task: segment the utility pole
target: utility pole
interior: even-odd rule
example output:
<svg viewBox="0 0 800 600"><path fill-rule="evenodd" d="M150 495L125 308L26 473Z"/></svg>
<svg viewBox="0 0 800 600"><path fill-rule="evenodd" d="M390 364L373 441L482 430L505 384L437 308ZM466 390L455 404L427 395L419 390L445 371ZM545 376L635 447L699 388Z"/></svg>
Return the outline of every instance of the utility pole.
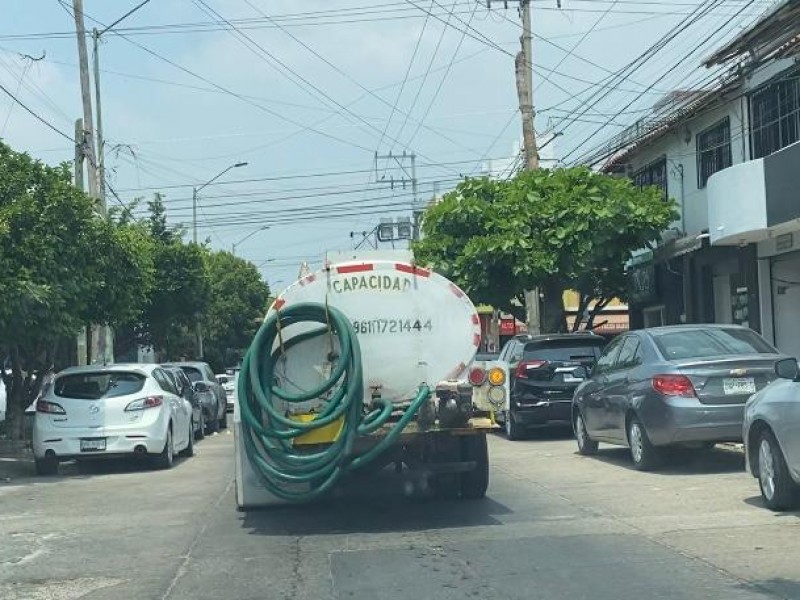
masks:
<svg viewBox="0 0 800 600"><path fill-rule="evenodd" d="M522 21L521 50L516 56L515 61L516 80L520 112L522 120L523 140L527 170L534 170L539 168L539 158L534 127L534 113L532 71L532 38L530 4L530 0L520 0L520 13ZM528 332L535 335L541 333L540 296L538 288L525 291L526 320Z"/></svg>
<svg viewBox="0 0 800 600"><path fill-rule="evenodd" d="M91 101L89 71L83 8L83 0L73 0L73 9L77 36L81 91L83 110L83 134L82 147L84 156L87 160L88 180L88 195L98 201L99 199L96 154L94 141L92 109ZM105 207L101 205L102 214L105 214Z"/></svg>
<svg viewBox="0 0 800 600"><path fill-rule="evenodd" d="M84 153L83 149L84 139L84 135L83 120L79 118L75 122L75 130L74 183L75 187L82 191L84 190L84 175L83 171L84 163ZM84 326L78 334L76 339L77 357L77 362L78 366L84 366L88 364L90 360L89 353L89 346L91 338L91 328Z"/></svg>
<svg viewBox="0 0 800 600"><path fill-rule="evenodd" d="M522 22L522 34L520 38L521 48L515 58L515 72L519 106L522 121L523 143L525 155L525 165L527 170L534 170L539 168L539 157L534 126L534 120L535 114L533 96L532 65L532 37L530 0L519 0L519 11ZM541 334L540 294L538 289L525 290L525 298L527 329L530 334ZM490 7L492 0L488 0ZM507 0L504 3L507 8Z"/></svg>
<svg viewBox="0 0 800 600"><path fill-rule="evenodd" d="M107 207L106 198L104 149L104 142L102 124L101 97L100 88L99 45L100 34L96 28L93 28L92 34L93 44L93 67L95 91L95 103L97 118L97 127L96 131L97 145L97 166L99 189L99 196L104 213Z"/></svg>
<svg viewBox="0 0 800 600"><path fill-rule="evenodd" d="M104 216L106 212L105 203L99 192L99 182L93 128L92 106L91 100L89 70L83 7L83 0L73 0L73 10L77 37L81 92L83 109L83 132L81 146L82 152L87 164L88 195L96 201L98 212ZM91 338L91 361L96 362L101 362L113 361L113 351L110 357L108 352L110 333L106 326L97 325L92 327Z"/></svg>
<svg viewBox="0 0 800 600"><path fill-rule="evenodd" d="M530 4L530 0L520 0L520 10L523 31L520 38L521 48L515 59L516 80L519 104L522 119L523 141L526 158L526 166L528 170L539 169L539 157L534 128L534 119L535 115L533 97L532 70L532 38Z"/></svg>

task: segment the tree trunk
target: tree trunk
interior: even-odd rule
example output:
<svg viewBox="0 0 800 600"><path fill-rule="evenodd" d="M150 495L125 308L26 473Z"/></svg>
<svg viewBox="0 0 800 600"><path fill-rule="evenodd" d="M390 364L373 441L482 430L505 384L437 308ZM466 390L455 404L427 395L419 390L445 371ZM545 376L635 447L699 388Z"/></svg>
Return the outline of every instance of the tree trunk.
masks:
<svg viewBox="0 0 800 600"><path fill-rule="evenodd" d="M11 367L11 373L10 377L4 375L4 380L7 390L7 418L9 427L8 432L12 440L21 441L25 439L25 412L26 406L25 379L22 372L20 351L18 345L12 345L10 349Z"/></svg>
<svg viewBox="0 0 800 600"><path fill-rule="evenodd" d="M584 314L591 299L588 295L581 293L579 295L579 303L576 316L572 327L571 332L574 333L578 331L584 319Z"/></svg>
<svg viewBox="0 0 800 600"><path fill-rule="evenodd" d="M594 327L595 319L610 302L611 302L612 298L600 298L595 304L590 313L590 315L586 325L586 329L590 330Z"/></svg>
<svg viewBox="0 0 800 600"><path fill-rule="evenodd" d="M553 333L566 332L566 323L563 299L563 294L564 290L561 282L555 279L548 279L539 287L544 296L542 304L541 319L541 329L542 333Z"/></svg>

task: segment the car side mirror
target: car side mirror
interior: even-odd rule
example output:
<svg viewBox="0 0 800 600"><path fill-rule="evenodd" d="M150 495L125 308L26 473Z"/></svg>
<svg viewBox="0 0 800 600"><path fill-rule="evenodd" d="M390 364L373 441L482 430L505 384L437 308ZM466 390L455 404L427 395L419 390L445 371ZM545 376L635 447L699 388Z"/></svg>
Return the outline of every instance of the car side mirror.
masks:
<svg viewBox="0 0 800 600"><path fill-rule="evenodd" d="M800 381L800 367L796 358L786 358L780 360L775 363L775 372L778 377L784 379L788 379L794 381Z"/></svg>

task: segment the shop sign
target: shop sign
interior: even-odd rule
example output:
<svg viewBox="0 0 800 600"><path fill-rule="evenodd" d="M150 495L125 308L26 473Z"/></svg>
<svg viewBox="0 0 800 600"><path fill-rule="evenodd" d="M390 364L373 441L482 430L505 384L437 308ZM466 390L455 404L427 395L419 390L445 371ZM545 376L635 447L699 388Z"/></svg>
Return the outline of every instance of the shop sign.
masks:
<svg viewBox="0 0 800 600"><path fill-rule="evenodd" d="M515 335L516 331L516 325L514 319L502 319L500 322L500 335L504 335L506 336L511 335Z"/></svg>

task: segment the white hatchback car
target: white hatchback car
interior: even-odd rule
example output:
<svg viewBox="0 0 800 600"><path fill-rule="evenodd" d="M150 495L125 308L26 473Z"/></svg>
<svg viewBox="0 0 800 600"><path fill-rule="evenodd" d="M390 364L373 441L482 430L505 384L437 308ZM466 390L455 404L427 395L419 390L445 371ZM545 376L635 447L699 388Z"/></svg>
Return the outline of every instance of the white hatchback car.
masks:
<svg viewBox="0 0 800 600"><path fill-rule="evenodd" d="M58 373L37 403L33 431L33 447L38 474L55 474L61 460L133 455L150 458L157 468L171 468L176 451L190 457L193 453L192 407L180 394L169 377L158 364L117 364L119 365L74 367Z"/></svg>

